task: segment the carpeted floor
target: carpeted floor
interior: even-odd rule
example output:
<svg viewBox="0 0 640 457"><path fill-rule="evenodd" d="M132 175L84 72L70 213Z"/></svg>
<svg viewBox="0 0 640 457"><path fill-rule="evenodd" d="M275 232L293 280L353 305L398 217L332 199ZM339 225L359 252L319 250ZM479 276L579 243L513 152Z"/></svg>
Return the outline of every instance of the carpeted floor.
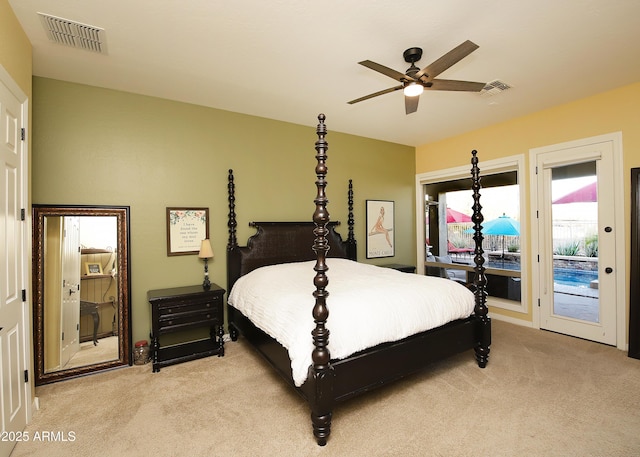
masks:
<svg viewBox="0 0 640 457"><path fill-rule="evenodd" d="M94 346L93 341L87 341L80 344L80 350L72 357L64 368L65 369L106 361L114 360L118 359L118 336L112 336L110 337L102 338L98 340L98 344Z"/></svg>
<svg viewBox="0 0 640 457"><path fill-rule="evenodd" d="M487 369L479 369L469 352L431 366L427 371L343 404L335 408L332 434L326 447L318 447L312 437L308 407L244 342L228 343L225 358L212 357L165 368L153 375L150 365L129 367L37 388L41 408L26 429L32 440L17 445L12 457L31 456L387 456L579 456L640 456L640 363L615 348L494 320L491 357ZM43 432L51 432L44 441Z"/></svg>

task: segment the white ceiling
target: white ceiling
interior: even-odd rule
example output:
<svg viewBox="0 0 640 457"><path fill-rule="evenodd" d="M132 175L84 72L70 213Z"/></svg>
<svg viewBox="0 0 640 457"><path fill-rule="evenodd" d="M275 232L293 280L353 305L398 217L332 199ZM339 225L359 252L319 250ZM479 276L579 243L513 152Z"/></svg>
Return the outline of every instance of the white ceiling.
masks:
<svg viewBox="0 0 640 457"><path fill-rule="evenodd" d="M165 98L314 127L318 112L326 113L329 130L416 146L640 81L640 0L324 0L241 0L237 1L205 0L8 0L33 45L33 75ZM417 112L406 116L401 90L349 106L347 101L397 85L396 81L356 63L368 59L404 73L408 67L401 54L409 47L423 47L423 57L417 64L421 69L467 39L477 43L480 48L439 76L443 78L485 82L500 80L513 87L492 97L468 92L424 91ZM37 11L105 29L108 55L76 49L48 41Z"/></svg>

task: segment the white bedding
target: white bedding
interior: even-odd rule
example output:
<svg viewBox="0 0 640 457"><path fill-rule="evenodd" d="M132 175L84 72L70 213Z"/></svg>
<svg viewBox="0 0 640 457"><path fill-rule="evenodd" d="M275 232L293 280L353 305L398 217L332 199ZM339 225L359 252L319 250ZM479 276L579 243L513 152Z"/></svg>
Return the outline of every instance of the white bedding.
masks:
<svg viewBox="0 0 640 457"><path fill-rule="evenodd" d="M343 259L329 258L327 262L329 283L327 287L329 316L326 325L330 332L329 348L332 359L341 359L361 350L386 342L395 341L419 332L443 325L448 322L469 316L474 309L474 296L467 288L451 280L402 272ZM274 338L288 350L295 384L300 387L307 378L313 347L311 332L315 326L312 315L315 299L312 294L315 289L313 282L315 261L283 264L259 268L237 280L227 301L246 316L258 327Z"/></svg>

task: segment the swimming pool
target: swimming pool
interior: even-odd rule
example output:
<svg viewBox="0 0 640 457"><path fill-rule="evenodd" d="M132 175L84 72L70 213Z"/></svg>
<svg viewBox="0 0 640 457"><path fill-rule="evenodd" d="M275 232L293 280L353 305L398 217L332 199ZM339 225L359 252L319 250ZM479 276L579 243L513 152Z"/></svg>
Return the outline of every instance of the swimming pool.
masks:
<svg viewBox="0 0 640 457"><path fill-rule="evenodd" d="M590 270L583 270L567 268L554 268L554 283L558 285L582 288L591 288L591 282L598 279L598 272ZM506 270L513 270L520 271L520 263L507 261L501 262L503 261L491 261L484 265L486 268L490 268Z"/></svg>
<svg viewBox="0 0 640 457"><path fill-rule="evenodd" d="M591 281L599 279L597 271L596 271L557 268L554 271L554 283L557 284L575 287L586 288L590 288Z"/></svg>

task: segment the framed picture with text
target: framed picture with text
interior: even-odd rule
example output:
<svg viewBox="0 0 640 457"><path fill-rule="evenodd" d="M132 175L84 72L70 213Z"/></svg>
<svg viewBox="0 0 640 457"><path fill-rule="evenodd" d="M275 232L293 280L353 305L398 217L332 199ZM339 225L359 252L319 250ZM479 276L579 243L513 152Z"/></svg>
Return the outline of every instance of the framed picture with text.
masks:
<svg viewBox="0 0 640 457"><path fill-rule="evenodd" d="M196 207L166 207L166 214L167 240L167 255L169 256L198 254L199 252L202 240L209 238L209 209Z"/></svg>
<svg viewBox="0 0 640 457"><path fill-rule="evenodd" d="M97 262L85 262L85 275L102 275L103 273L103 269L101 264Z"/></svg>
<svg viewBox="0 0 640 457"><path fill-rule="evenodd" d="M367 258L393 257L395 255L394 228L394 202L381 200L366 200L366 207L367 235L366 241Z"/></svg>

